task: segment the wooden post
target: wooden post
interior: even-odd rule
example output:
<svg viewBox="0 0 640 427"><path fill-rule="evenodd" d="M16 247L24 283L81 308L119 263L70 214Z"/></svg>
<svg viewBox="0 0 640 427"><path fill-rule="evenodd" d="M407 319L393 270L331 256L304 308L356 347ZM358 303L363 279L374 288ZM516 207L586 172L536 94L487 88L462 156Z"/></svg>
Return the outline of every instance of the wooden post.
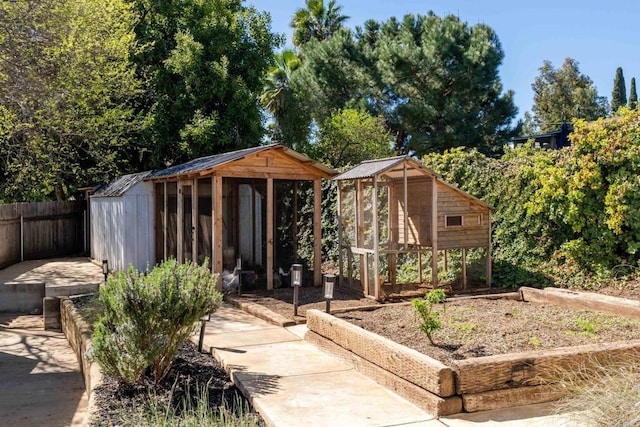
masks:
<svg viewBox="0 0 640 427"><path fill-rule="evenodd" d="M461 255L462 269L462 274L463 290L467 290L467 273L466 252L466 248L462 248L461 251L462 251Z"/></svg>
<svg viewBox="0 0 640 427"><path fill-rule="evenodd" d="M341 181L337 181L337 208L338 230L339 266L338 285L343 285L343 274L344 270L343 261L343 246L342 235L343 221L341 213L342 211L341 207L342 203Z"/></svg>
<svg viewBox="0 0 640 427"><path fill-rule="evenodd" d="M177 183L177 261L180 263L184 262L184 223L184 217L183 194L182 181L179 180Z"/></svg>
<svg viewBox="0 0 640 427"><path fill-rule="evenodd" d="M491 255L492 249L492 238L491 234L492 230L491 221L491 211L489 211L488 216L488 233L489 233L488 237L489 241L486 251L486 285L491 288L492 282L492 253Z"/></svg>
<svg viewBox="0 0 640 427"><path fill-rule="evenodd" d="M164 208L163 222L162 227L163 225L163 256L164 260L168 259L167 232L168 234L168 195L167 191L168 187L166 180L163 185L164 187L164 191L163 210Z"/></svg>
<svg viewBox="0 0 640 427"><path fill-rule="evenodd" d="M388 249L397 249L398 247L399 232L398 227L398 204L395 198L396 196L395 186L392 182L388 187L388 199L387 201L388 217L387 231L388 235ZM392 286L396 286L397 274L397 253L388 253L388 263L389 279Z"/></svg>
<svg viewBox="0 0 640 427"><path fill-rule="evenodd" d="M444 250L443 251L443 271L446 272L448 271L448 254L446 249Z"/></svg>
<svg viewBox="0 0 640 427"><path fill-rule="evenodd" d="M432 182L432 214L431 223L432 257L432 288L436 288L438 285L438 198L437 177L433 175Z"/></svg>
<svg viewBox="0 0 640 427"><path fill-rule="evenodd" d="M198 237L199 231L198 216L198 179L194 179L192 187L192 252L192 262L198 263Z"/></svg>
<svg viewBox="0 0 640 427"><path fill-rule="evenodd" d="M266 232L266 239L267 249L266 247L267 259L266 263L267 271L267 290L273 290L274 266L274 199L274 184L272 178L267 178L267 201L266 212L267 216L266 225L267 229Z"/></svg>
<svg viewBox="0 0 640 427"><path fill-rule="evenodd" d="M379 267L379 229L378 206L378 189L377 178L375 175L373 179L372 204L374 228L373 238L374 254L374 296L377 301L381 298L381 289Z"/></svg>
<svg viewBox="0 0 640 427"><path fill-rule="evenodd" d="M321 286L322 282L322 274L321 270L322 260L321 255L322 250L321 219L321 200L322 196L321 179L314 179L314 218L313 222L314 242L314 286Z"/></svg>
<svg viewBox="0 0 640 427"><path fill-rule="evenodd" d="M212 270L215 273L222 274L222 260L223 256L222 251L222 227L223 223L222 202L222 177L218 176L212 176L212 219L213 223L212 230L213 235L212 238L213 251ZM219 276L217 287L218 291L222 291L222 281Z"/></svg>
<svg viewBox="0 0 640 427"><path fill-rule="evenodd" d="M298 248L298 182L294 180L293 187L293 217L292 222L293 250L293 258L295 264L298 260L297 252Z"/></svg>
<svg viewBox="0 0 640 427"><path fill-rule="evenodd" d="M404 248L406 252L408 248L408 188L407 175L406 160L403 165L403 189L404 207L403 211L404 219Z"/></svg>
<svg viewBox="0 0 640 427"><path fill-rule="evenodd" d="M20 261L24 263L24 218L21 212L20 219Z"/></svg>
<svg viewBox="0 0 640 427"><path fill-rule="evenodd" d="M421 283L422 285L423 279L423 272L422 253L422 249L423 248L419 247L418 252L418 259L419 279L419 283Z"/></svg>
<svg viewBox="0 0 640 427"><path fill-rule="evenodd" d="M356 248L364 248L364 224L363 191L362 179L358 179L356 182L356 194L355 201L356 205L355 209L356 215ZM368 265L366 257L364 254L360 254L360 276L362 288L365 295L369 295L368 284Z"/></svg>

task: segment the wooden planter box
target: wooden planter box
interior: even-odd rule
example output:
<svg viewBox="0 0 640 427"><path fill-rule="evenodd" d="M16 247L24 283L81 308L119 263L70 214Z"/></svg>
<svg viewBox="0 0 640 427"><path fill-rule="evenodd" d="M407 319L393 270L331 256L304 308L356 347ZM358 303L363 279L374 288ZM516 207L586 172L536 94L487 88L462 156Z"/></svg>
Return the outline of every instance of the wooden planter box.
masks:
<svg viewBox="0 0 640 427"><path fill-rule="evenodd" d="M474 358L458 361L451 367L421 353L318 310L308 310L307 314L308 338L325 349L351 362L357 369L433 414L441 416L462 412L473 412L546 402L556 400L563 396L565 390L555 383L561 372L580 367L586 367L618 361L640 360L640 340L579 346ZM520 293L522 301L542 302L573 308L589 309L640 319L640 302L588 293L579 293L550 288L543 290L521 288Z"/></svg>

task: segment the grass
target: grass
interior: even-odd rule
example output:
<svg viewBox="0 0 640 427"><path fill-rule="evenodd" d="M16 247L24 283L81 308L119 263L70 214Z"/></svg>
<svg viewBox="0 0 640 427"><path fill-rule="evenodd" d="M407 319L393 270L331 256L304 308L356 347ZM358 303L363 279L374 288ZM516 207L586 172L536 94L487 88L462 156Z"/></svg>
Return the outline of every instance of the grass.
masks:
<svg viewBox="0 0 640 427"><path fill-rule="evenodd" d="M605 363L598 365L594 368L583 368L576 373L565 374L560 383L569 390L570 395L558 403L557 409L558 413L567 415L580 426L600 426L604 427L635 426L640 426L640 365L635 361L615 363Z"/></svg>
<svg viewBox="0 0 640 427"><path fill-rule="evenodd" d="M226 403L217 408L210 407L207 386L200 390L196 388L194 396L187 389L187 394L177 406L171 404L172 396L162 401L151 392L141 404L131 405L124 405L116 409L112 415L110 422L97 425L101 426L144 427L148 426L161 427L256 427L264 426L261 420L256 414L251 412L248 404L237 395L231 409Z"/></svg>

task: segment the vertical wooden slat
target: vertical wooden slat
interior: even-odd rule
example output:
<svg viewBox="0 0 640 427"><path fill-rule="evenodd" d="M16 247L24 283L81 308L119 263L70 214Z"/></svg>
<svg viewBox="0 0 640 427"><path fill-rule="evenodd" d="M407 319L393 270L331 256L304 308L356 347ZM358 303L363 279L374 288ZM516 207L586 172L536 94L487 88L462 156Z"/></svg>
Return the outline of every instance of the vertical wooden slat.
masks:
<svg viewBox="0 0 640 427"><path fill-rule="evenodd" d="M192 196L192 231L191 229L192 237L192 261L198 263L199 256L198 249L198 236L199 232L198 209L198 179L194 179L192 187L191 198Z"/></svg>
<svg viewBox="0 0 640 427"><path fill-rule="evenodd" d="M294 180L293 187L293 217L292 222L293 250L293 258L295 264L298 260L298 182Z"/></svg>
<svg viewBox="0 0 640 427"><path fill-rule="evenodd" d="M165 260L168 259L168 245L167 241L168 227L168 219L169 215L168 210L168 188L166 180L163 185L164 187L164 198L163 202L164 206L163 225L163 239L164 241L163 256Z"/></svg>
<svg viewBox="0 0 640 427"><path fill-rule="evenodd" d="M487 217L488 215L488 236L489 240L488 245L486 251L486 285L491 288L492 282L492 236L491 215L491 211L489 211Z"/></svg>
<svg viewBox="0 0 640 427"><path fill-rule="evenodd" d="M356 181L355 213L356 211L356 247L360 248L364 246L364 214L363 191L363 184L361 178ZM360 261L360 277L363 290L367 296L369 295L368 288L368 265L366 257L363 253L359 255Z"/></svg>
<svg viewBox="0 0 640 427"><path fill-rule="evenodd" d="M404 207L403 211L404 219L404 246L405 252L408 248L408 242L409 238L408 229L408 188L407 169L406 160L403 164L403 191Z"/></svg>
<svg viewBox="0 0 640 427"><path fill-rule="evenodd" d="M432 208L431 229L432 251L432 287L435 288L438 286L438 192L437 177L432 177Z"/></svg>
<svg viewBox="0 0 640 427"><path fill-rule="evenodd" d="M218 176L213 176L212 179L213 186L212 203L213 210L212 214L213 226L213 235L212 239L213 249L213 253L212 268L214 273L222 274L222 227L223 223L222 200L222 177ZM218 285L218 290L222 291L222 281L219 276Z"/></svg>
<svg viewBox="0 0 640 427"><path fill-rule="evenodd" d="M267 201L266 212L267 216L266 225L267 228L266 233L266 240L267 246L266 250L267 254L267 290L273 290L274 266L274 199L274 183L272 178L267 178Z"/></svg>
<svg viewBox="0 0 640 427"><path fill-rule="evenodd" d="M179 180L177 183L177 249L177 261L180 263L184 262L184 216L183 193L183 182Z"/></svg>
<svg viewBox="0 0 640 427"><path fill-rule="evenodd" d="M317 178L314 182L314 218L313 223L314 245L314 285L319 287L322 283L322 274L321 270L322 260L321 256L322 246L321 221L322 214L321 209L321 199L322 195L321 180Z"/></svg>
<svg viewBox="0 0 640 427"><path fill-rule="evenodd" d="M337 209L338 231L338 243L339 255L338 262L339 260L338 273L338 285L342 285L344 283L343 280L344 269L343 262L343 243L342 238L343 232L342 227L343 229L342 206L342 202L341 181L337 181Z"/></svg>
<svg viewBox="0 0 640 427"><path fill-rule="evenodd" d="M466 252L466 248L462 248L461 250L462 252L461 256L462 268L462 274L463 290L467 290L467 271Z"/></svg>
<svg viewBox="0 0 640 427"><path fill-rule="evenodd" d="M373 180L372 203L374 227L373 239L374 253L374 296L377 301L381 298L381 288L379 266L379 229L378 206L378 189L377 176L373 176Z"/></svg>

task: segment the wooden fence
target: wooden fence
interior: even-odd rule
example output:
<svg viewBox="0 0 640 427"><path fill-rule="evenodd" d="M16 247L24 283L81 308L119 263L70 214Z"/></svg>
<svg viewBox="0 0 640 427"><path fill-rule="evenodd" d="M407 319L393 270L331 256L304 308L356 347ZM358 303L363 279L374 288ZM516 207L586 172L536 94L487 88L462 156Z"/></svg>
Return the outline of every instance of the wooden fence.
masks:
<svg viewBox="0 0 640 427"><path fill-rule="evenodd" d="M82 202L65 201L61 202L44 202L20 203L0 205L0 269L21 261L55 257L82 253L85 248L84 224L85 218Z"/></svg>

